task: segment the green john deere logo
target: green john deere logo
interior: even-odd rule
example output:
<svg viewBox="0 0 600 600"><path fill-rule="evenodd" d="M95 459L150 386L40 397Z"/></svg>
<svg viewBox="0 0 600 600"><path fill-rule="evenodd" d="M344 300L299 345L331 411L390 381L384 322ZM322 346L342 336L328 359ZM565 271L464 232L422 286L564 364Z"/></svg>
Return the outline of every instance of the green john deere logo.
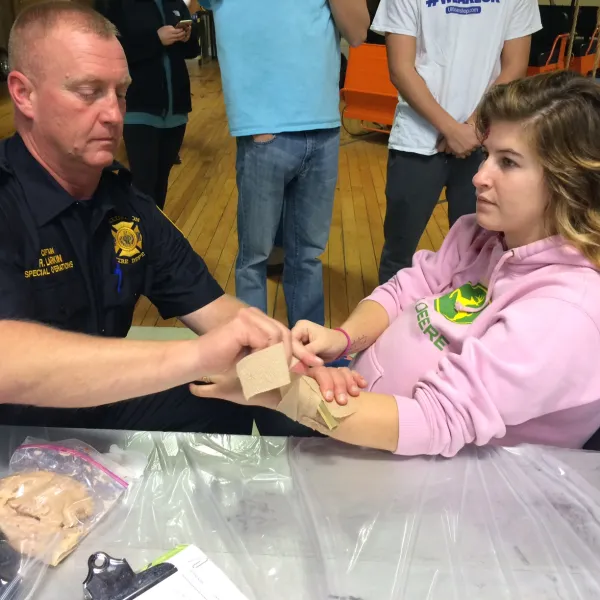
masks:
<svg viewBox="0 0 600 600"><path fill-rule="evenodd" d="M463 324L471 324L477 317L481 313L477 312L464 312L457 310L456 305L458 303L464 307L475 308L481 308L485 302L487 292L487 288L480 284L474 286L470 283L467 283L450 293L439 298L434 301L434 306L435 310L451 322Z"/></svg>

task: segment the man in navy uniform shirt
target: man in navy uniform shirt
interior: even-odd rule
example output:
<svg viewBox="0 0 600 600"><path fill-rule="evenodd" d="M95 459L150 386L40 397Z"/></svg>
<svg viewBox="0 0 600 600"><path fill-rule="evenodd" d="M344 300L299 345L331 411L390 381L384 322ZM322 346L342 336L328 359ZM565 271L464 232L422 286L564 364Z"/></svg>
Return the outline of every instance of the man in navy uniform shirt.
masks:
<svg viewBox="0 0 600 600"><path fill-rule="evenodd" d="M17 134L0 145L0 424L235 433L250 433L256 410L221 401L194 398L187 384L202 377L231 368L245 351L284 340L290 349L291 337L283 326L225 294L184 237L151 200L131 186L129 173L112 162L122 134L126 90L130 82L126 60L113 25L89 8L68 2L32 6L20 15L13 26L9 46L11 69L7 85L14 104ZM135 304L142 293L152 301L165 319L177 316L201 338L187 342L160 343L123 341L131 325ZM279 414L261 432L275 434L303 433L298 426ZM296 347L296 355L309 363L316 361ZM40 327L23 321L42 323L51 327Z"/></svg>

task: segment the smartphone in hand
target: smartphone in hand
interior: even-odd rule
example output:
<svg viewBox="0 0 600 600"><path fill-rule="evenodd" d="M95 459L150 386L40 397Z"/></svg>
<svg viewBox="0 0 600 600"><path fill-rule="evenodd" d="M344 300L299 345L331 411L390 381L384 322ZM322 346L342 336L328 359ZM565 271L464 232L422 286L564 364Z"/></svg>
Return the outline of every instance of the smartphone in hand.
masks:
<svg viewBox="0 0 600 600"><path fill-rule="evenodd" d="M179 29L182 29L187 28L192 26L193 21L190 19L188 20L183 20L179 21L175 27Z"/></svg>

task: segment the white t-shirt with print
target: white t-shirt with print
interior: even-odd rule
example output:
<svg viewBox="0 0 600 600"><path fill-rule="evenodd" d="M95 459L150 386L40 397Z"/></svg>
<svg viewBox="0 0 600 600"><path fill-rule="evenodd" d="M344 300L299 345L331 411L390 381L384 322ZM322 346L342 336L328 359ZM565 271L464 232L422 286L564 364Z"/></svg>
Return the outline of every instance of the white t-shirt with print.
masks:
<svg viewBox="0 0 600 600"><path fill-rule="evenodd" d="M371 28L378 33L393 33L416 37L416 69L439 104L458 122L465 122L476 108L488 88L500 73L500 57L505 41L529 35L542 28L537 0L382 0ZM435 154L439 132L400 97L388 146L393 149L427 155Z"/></svg>

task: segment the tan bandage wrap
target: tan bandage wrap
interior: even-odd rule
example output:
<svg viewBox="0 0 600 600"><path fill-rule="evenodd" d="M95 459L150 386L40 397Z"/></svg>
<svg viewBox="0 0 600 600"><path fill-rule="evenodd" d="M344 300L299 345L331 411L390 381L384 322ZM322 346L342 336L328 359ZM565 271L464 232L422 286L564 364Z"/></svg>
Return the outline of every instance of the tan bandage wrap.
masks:
<svg viewBox="0 0 600 600"><path fill-rule="evenodd" d="M336 429L343 420L357 411L354 405L353 398L349 396L348 403L343 407L334 402L329 403L325 401L315 380L309 377L290 373L283 344L279 344L248 356L238 363L237 372L246 400L250 400L257 395L278 389L282 399L276 409L289 418L317 431L326 434Z"/></svg>
<svg viewBox="0 0 600 600"><path fill-rule="evenodd" d="M23 554L42 558L53 566L58 565L76 546L84 533L83 523L93 515L94 503L85 486L73 478L45 471L16 474L0 480L0 528L13 548Z"/></svg>

